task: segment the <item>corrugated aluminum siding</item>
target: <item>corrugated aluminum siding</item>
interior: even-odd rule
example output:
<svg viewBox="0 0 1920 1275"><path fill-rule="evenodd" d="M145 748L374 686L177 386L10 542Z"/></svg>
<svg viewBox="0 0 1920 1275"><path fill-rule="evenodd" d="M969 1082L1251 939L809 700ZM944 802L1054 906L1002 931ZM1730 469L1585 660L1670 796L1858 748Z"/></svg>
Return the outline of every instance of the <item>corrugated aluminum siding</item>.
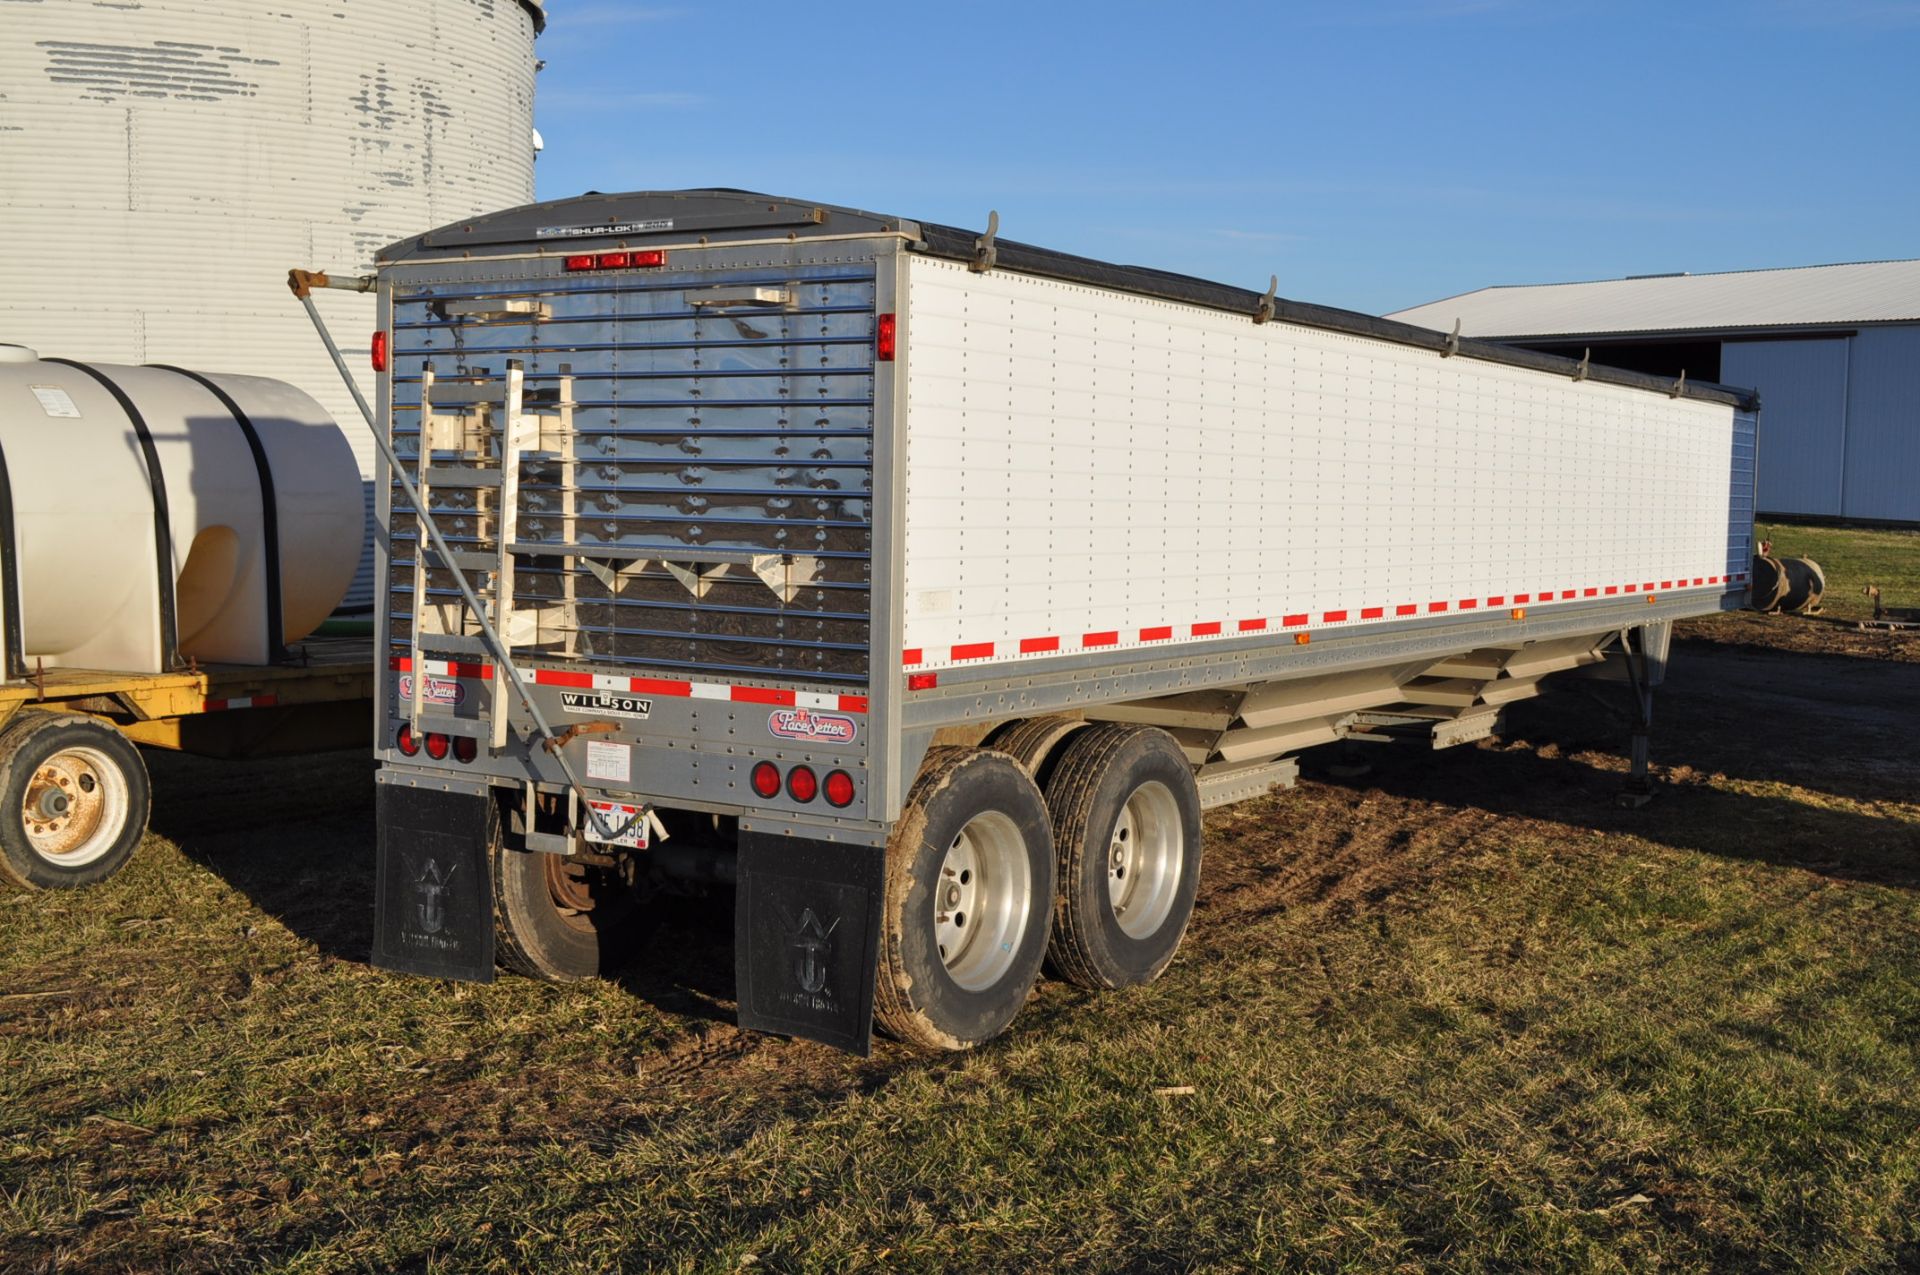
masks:
<svg viewBox="0 0 1920 1275"><path fill-rule="evenodd" d="M1721 375L1730 382L1759 388L1762 404L1759 427L1759 509L1771 513L1831 516L1839 514L1841 493L1841 442L1846 426L1849 338L1834 339L1727 343L1723 348Z"/></svg>
<svg viewBox="0 0 1920 1275"><path fill-rule="evenodd" d="M0 0L0 258L0 340L32 344L46 354L118 363L159 362L284 378L314 396L339 420L367 476L372 474L372 443L304 316L285 291L285 271L296 264L346 272L369 271L376 250L406 233L532 199L533 17L513 0L285 0L268 8L238 0L155 0L108 6L85 0ZM374 319L372 298L334 292L318 299L360 369ZM371 603L371 575L364 571L349 599Z"/></svg>
<svg viewBox="0 0 1920 1275"><path fill-rule="evenodd" d="M1866 329L1847 338L1726 343L1723 347L1721 375L1726 382L1755 386L1761 393L1758 506L1761 513L1920 522L1920 325Z"/></svg>
<svg viewBox="0 0 1920 1275"><path fill-rule="evenodd" d="M1920 326L1863 330L1854 338L1848 388L1846 433L1843 441L1844 515L1851 518L1920 521Z"/></svg>

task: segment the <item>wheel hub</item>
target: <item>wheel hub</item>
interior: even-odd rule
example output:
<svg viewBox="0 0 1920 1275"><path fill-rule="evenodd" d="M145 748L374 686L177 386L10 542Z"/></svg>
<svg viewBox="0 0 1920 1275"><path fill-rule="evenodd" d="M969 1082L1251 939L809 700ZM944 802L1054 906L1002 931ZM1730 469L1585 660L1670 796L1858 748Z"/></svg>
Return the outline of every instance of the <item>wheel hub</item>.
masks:
<svg viewBox="0 0 1920 1275"><path fill-rule="evenodd" d="M1107 881L1109 904L1122 931L1132 938L1143 939L1155 933L1170 915L1184 864L1184 835L1179 806L1171 790L1155 780L1142 785L1130 794L1117 817L1109 841Z"/></svg>
<svg viewBox="0 0 1920 1275"><path fill-rule="evenodd" d="M940 957L953 981L966 990L977 991L994 985L1012 965L1032 906L1031 870L1024 840L1011 818L990 810L969 821L949 845L931 895L935 938Z"/></svg>
<svg viewBox="0 0 1920 1275"><path fill-rule="evenodd" d="M125 782L108 759L93 748L73 747L49 756L33 773L21 798L20 817L28 842L36 853L52 861L74 866L97 859L109 849L119 833L127 814L128 798Z"/></svg>

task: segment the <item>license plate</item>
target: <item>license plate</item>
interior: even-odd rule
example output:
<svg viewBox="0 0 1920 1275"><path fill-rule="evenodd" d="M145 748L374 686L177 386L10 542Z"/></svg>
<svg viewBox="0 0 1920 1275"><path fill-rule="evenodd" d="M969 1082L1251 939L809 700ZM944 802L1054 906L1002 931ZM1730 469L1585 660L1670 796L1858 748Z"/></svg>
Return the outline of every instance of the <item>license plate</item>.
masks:
<svg viewBox="0 0 1920 1275"><path fill-rule="evenodd" d="M621 834L609 840L601 836L593 820L586 821L585 835L587 839L598 843L645 850L649 845L648 835L649 821L640 815L644 807L613 802L591 800L587 803L609 827Z"/></svg>

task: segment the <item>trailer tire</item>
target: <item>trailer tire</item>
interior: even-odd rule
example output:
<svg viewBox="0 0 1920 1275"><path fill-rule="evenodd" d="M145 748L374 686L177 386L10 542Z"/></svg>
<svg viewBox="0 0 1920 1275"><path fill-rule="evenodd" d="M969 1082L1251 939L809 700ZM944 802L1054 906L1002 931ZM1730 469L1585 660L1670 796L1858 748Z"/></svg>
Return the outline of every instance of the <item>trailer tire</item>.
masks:
<svg viewBox="0 0 1920 1275"><path fill-rule="evenodd" d="M1061 716L1047 716L1038 718L1011 720L994 729L983 742L982 747L1007 754L1015 759L1034 779L1037 786L1044 790L1064 743L1076 732L1091 724L1084 719Z"/></svg>
<svg viewBox="0 0 1920 1275"><path fill-rule="evenodd" d="M142 842L150 813L151 783L138 749L111 725L81 714L33 710L20 713L0 733L0 877L28 889L75 888L103 881L122 868Z"/></svg>
<svg viewBox="0 0 1920 1275"><path fill-rule="evenodd" d="M1059 859L1049 959L1056 973L1084 989L1109 989L1151 983L1163 972L1180 946L1194 907L1201 863L1201 807L1193 770L1178 744L1163 730L1137 725L1100 724L1074 737L1059 760L1046 791Z"/></svg>
<svg viewBox="0 0 1920 1275"><path fill-rule="evenodd" d="M886 850L886 882L875 996L876 1024L900 1041L931 1048L962 1051L1002 1032L1026 1003L1045 956L1055 857L1046 806L1030 776L1008 755L985 749L938 747L928 753Z"/></svg>
<svg viewBox="0 0 1920 1275"><path fill-rule="evenodd" d="M621 967L641 933L643 905L638 893L608 870L572 863L566 856L509 848L500 834L496 812L490 835L496 938L496 964L507 971L546 982L571 983L604 976Z"/></svg>

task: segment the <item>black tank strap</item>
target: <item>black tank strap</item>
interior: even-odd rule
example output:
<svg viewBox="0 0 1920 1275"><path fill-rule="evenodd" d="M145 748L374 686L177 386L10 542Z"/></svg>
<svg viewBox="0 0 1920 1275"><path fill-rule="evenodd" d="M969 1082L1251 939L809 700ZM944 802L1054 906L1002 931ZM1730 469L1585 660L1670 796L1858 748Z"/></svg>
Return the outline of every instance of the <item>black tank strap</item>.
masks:
<svg viewBox="0 0 1920 1275"><path fill-rule="evenodd" d="M267 648L269 660L277 664L285 661L281 554L277 502L269 459L257 430L247 415L227 391L205 375L172 365L150 364L154 368L175 373L199 384L217 399L243 433L255 464L260 489L265 562Z"/></svg>
<svg viewBox="0 0 1920 1275"><path fill-rule="evenodd" d="M170 670L178 664L178 643L175 583L169 508L165 483L151 432L138 408L120 386L96 367L66 358L46 358L45 362L62 364L84 372L108 390L122 408L137 434L147 470L152 498L160 603L162 668Z"/></svg>

